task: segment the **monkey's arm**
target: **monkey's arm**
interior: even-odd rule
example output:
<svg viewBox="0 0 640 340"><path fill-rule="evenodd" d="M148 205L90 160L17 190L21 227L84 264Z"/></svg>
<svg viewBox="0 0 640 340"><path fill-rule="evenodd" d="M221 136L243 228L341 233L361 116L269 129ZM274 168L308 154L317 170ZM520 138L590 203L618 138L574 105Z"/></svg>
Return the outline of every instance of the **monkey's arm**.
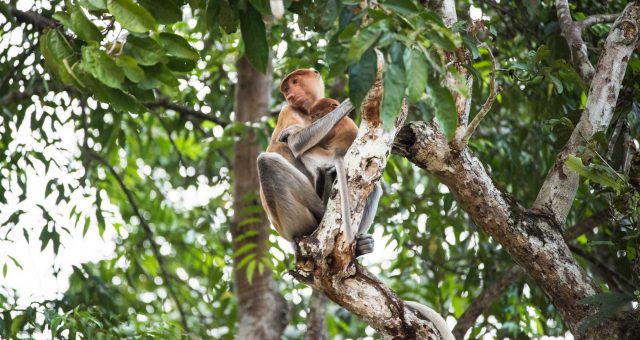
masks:
<svg viewBox="0 0 640 340"><path fill-rule="evenodd" d="M353 109L353 106L348 98L340 104L336 109L323 117L315 121L309 125L297 131L291 131L286 138L288 144L295 157L297 157L323 140L325 136L329 133L334 126Z"/></svg>

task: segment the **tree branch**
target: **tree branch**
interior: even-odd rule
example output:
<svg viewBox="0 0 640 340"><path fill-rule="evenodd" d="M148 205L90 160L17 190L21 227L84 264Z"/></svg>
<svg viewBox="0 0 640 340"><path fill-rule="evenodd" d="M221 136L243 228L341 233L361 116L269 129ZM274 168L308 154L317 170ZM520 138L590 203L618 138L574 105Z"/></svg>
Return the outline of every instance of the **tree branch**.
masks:
<svg viewBox="0 0 640 340"><path fill-rule="evenodd" d="M629 58L638 42L638 34L640 30L640 4L631 1L614 24L606 40L602 54L598 63L598 68L591 82L586 104L579 122L574 129L568 141L557 157L555 164L549 172L534 203L533 208L540 211L550 211L559 222L564 222L569 212L579 184L579 175L566 167L564 163L570 154L579 154L579 150L598 132L605 130L611 121ZM558 11L564 26L570 19L566 0L558 0ZM572 21L569 25L573 26Z"/></svg>
<svg viewBox="0 0 640 340"><path fill-rule="evenodd" d="M349 240L345 236L336 186L330 196L322 222L314 233L296 240L296 269L289 272L297 279L326 294L328 298L334 301L365 321L385 337L420 339L432 337L438 338L444 336L429 317L411 308L382 282L365 268L356 262L354 257L355 241ZM345 157L351 212L351 221L353 225L358 225L362 217L365 201L381 177L397 128L404 120L408 112L404 104L393 126L381 126L380 113L383 59L382 54L378 53L378 74L375 82L362 104L363 117L357 137Z"/></svg>
<svg viewBox="0 0 640 340"><path fill-rule="evenodd" d="M158 113L154 110L149 110L156 116L164 130L165 130L167 137L177 154L180 164L181 164L186 167L187 166L182 155L173 138L171 135L172 131L169 128L166 123Z"/></svg>
<svg viewBox="0 0 640 340"><path fill-rule="evenodd" d="M572 20L568 2L568 0L556 0L556 7L558 20L562 33L570 48L574 65L582 78L588 85L590 83L594 73L594 68L589 59L588 54L587 47L581 36L581 27Z"/></svg>
<svg viewBox="0 0 640 340"><path fill-rule="evenodd" d="M575 23L582 32L587 28L594 25L604 23L609 23L613 22L618 18L620 14L596 14L598 15L593 15Z"/></svg>
<svg viewBox="0 0 640 340"><path fill-rule="evenodd" d="M195 118L210 121L215 123L223 127L227 126L229 122L220 118L202 112L194 109L190 107L178 104L171 102L169 98L165 97L160 97L154 101L145 102L144 106L150 109L161 107L173 110L186 117L187 118Z"/></svg>
<svg viewBox="0 0 640 340"><path fill-rule="evenodd" d="M31 55L37 47L37 44L34 44L22 52L18 57L14 58L15 59L9 62L12 63L17 60L17 62L4 76L0 81L0 89L2 89L14 75L16 71L22 67L22 65L29 55Z"/></svg>
<svg viewBox="0 0 640 340"><path fill-rule="evenodd" d="M22 23L27 24L31 24L40 30L47 28L54 28L59 27L60 23L50 18L45 17L40 14L33 11L23 11L13 8L12 8L10 12L15 17L16 21Z"/></svg>
<svg viewBox="0 0 640 340"><path fill-rule="evenodd" d="M468 330L472 327L478 317L483 314L490 305L494 302L496 298L502 295L503 291L514 283L520 280L525 274L524 268L515 265L510 268L500 277L485 289L473 301L465 310L458 320L452 332L456 339L463 339Z"/></svg>
<svg viewBox="0 0 640 340"><path fill-rule="evenodd" d="M173 299L180 316L181 323L186 333L190 332L186 319L185 313L172 285L170 275L166 267L166 264L163 257L160 252L160 248L154 238L154 234L147 221L141 213L132 193L125 184L123 179L113 167L103 158L92 150L88 149L84 149L84 151L89 158L95 160L107 168L113 177L115 178L121 189L124 193L134 213L139 219L146 238L149 242L151 246L152 252L158 263L161 273L169 294Z"/></svg>
<svg viewBox="0 0 640 340"><path fill-rule="evenodd" d="M596 269L602 273L600 275L612 290L618 291L630 294L633 294L634 290L636 289L634 284L607 264L597 257L573 245L569 245L571 251L591 263Z"/></svg>
<svg viewBox="0 0 640 340"><path fill-rule="evenodd" d="M497 62L489 46L483 43L489 54L492 62L492 68L489 86L489 96L479 111L469 125L461 139L457 139L454 145L455 149L460 150L466 147L470 139L480 122L484 118L491 108L499 91L496 87L496 76Z"/></svg>

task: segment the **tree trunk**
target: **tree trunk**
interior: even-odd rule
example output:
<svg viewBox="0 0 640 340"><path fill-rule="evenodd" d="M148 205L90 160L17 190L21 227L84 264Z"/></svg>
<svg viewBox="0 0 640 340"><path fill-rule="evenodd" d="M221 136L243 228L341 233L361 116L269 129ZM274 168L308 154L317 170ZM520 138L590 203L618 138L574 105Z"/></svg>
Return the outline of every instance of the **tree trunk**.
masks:
<svg viewBox="0 0 640 340"><path fill-rule="evenodd" d="M234 251L249 243L258 245L234 259L235 288L238 300L239 323L237 335L237 339L279 339L288 322L289 312L287 303L278 291L270 269L261 262L269 257L268 248L269 227L264 213L251 210L250 215L243 213L244 208L260 204L258 193L259 186L256 161L260 148L254 131L250 130L235 143L235 153L233 166L235 170L233 207L235 212L231 231ZM237 62L238 78L236 88L234 108L237 121L242 122L253 121L268 113L271 85L272 81L270 71L265 75L258 72L250 64L244 56ZM246 265L239 269L237 267L240 261L251 254L255 254L256 266ZM249 218L257 218L257 222L241 225L240 222ZM252 231L258 234L238 239L240 236ZM253 268L253 274L250 282L247 268ZM258 267L264 270L259 271Z"/></svg>

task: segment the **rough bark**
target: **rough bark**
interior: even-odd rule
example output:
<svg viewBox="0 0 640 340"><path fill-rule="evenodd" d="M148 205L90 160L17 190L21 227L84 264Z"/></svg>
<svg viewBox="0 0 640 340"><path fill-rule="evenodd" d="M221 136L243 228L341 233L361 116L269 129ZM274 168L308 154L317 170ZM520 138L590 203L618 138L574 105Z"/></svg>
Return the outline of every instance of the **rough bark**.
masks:
<svg viewBox="0 0 640 340"><path fill-rule="evenodd" d="M354 256L355 242L349 242L343 232L343 224L337 187L333 187L324 217L318 229L312 234L297 240L296 269L291 271L292 275L299 280L326 294L328 298L342 306L380 332L383 338L406 339L418 339L437 338L442 337L433 324L418 313L406 307L405 302L365 268L357 263ZM394 126L380 126L380 117L382 56L378 55L378 78L362 104L363 119L356 139L345 157L347 171L352 225L359 225L366 199L382 175L398 127L403 123L407 113L405 105L400 112Z"/></svg>
<svg viewBox="0 0 640 340"><path fill-rule="evenodd" d="M570 209L578 187L579 175L567 168L564 164L570 154L578 154L578 149L586 144L597 132L604 131L610 123L624 76L629 57L638 43L638 37L640 29L640 5L631 1L620 16L614 23L605 43L603 52L598 63L597 69L591 83L585 109L569 140L557 157L555 164L548 174L535 202L533 208L537 210L552 213L555 219L561 223L566 219ZM568 13L558 14L566 19ZM566 1L558 0L559 5Z"/></svg>
<svg viewBox="0 0 640 340"><path fill-rule="evenodd" d="M588 83L590 82L595 70L589 59L588 54L587 47L581 36L581 26L572 20L568 2L567 0L557 0L556 5L557 15L562 34L569 45L573 61L573 63L583 80Z"/></svg>
<svg viewBox="0 0 640 340"><path fill-rule="evenodd" d="M277 289L270 269L266 266L261 274L256 268L250 283L247 276L246 267L234 271L235 287L238 300L239 323L237 335L238 339L279 339L288 322L289 316L288 305ZM257 261L269 256L268 251L269 226L263 212L256 216L241 215L243 208L260 204L256 190L259 186L256 161L260 148L254 131L248 130L247 135L235 142L234 170L234 195L233 204L235 213L231 230L234 251L246 244L253 243L258 245L250 251L255 252ZM236 87L234 108L238 122L254 121L267 112L272 80L270 74L264 75L252 68L245 57L237 62L238 80ZM238 222L250 217L259 217L259 222L242 225ZM257 235L239 239L237 238L249 231L258 231ZM234 269L243 257L239 256L234 259Z"/></svg>
<svg viewBox="0 0 640 340"><path fill-rule="evenodd" d="M577 304L579 300L598 293L592 281L574 259L564 239L557 221L545 214L523 208L507 195L497 188L481 163L468 149L458 152L452 151L446 138L435 125L422 122L414 122L405 126L399 133L394 146L394 151L431 173L449 188L462 208L467 212L475 223L502 245L518 265L522 267L545 293L556 307L570 330L576 334L579 323L594 312L593 308ZM611 321L608 326L595 329L589 335L594 337L613 338L629 336L623 322Z"/></svg>
<svg viewBox="0 0 640 340"><path fill-rule="evenodd" d="M471 96L473 85L473 77L467 69L462 65L471 63L469 54L466 49L461 47L454 52L456 53L445 52L445 60L448 64L451 63L459 77L455 77L453 73L446 72L443 83L451 92L454 98L458 119L457 127L455 133L455 140L462 141L466 132L468 123L471 105ZM450 27L458 21L454 0L443 0L432 3L428 6L436 11L442 19L446 26ZM466 87L467 94L459 90Z"/></svg>

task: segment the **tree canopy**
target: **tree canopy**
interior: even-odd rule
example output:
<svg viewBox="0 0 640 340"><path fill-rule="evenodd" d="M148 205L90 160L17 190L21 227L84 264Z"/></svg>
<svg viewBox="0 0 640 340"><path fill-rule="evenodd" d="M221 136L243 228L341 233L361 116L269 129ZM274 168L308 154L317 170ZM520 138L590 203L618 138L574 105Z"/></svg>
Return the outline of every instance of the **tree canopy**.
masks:
<svg viewBox="0 0 640 340"><path fill-rule="evenodd" d="M392 130L398 116L406 115L382 174L383 195L374 223L378 252L359 261L402 299L425 303L444 316L457 337L531 338L572 335L589 337L640 334L640 221L640 158L637 150L640 130L640 4L636 1L498 1L488 0L284 1L285 15L276 19L267 0L11 0L0 4L0 243L23 239L40 244L43 256L55 256L64 245L60 237L80 228L83 234L115 231L115 250L109 259L74 266L65 293L51 299L18 303L17 293L0 284L0 338L28 338L41 333L67 338L235 338L246 326L241 320L254 303L238 287L260 297L262 290L250 288L261 281L286 302L272 305L284 319L282 338L304 338L317 305L309 304L313 290L295 274L296 260L290 248L269 228L257 195L254 161L259 150L265 150L284 100L278 90L279 81L293 69L311 67L319 71L327 86L326 95L342 101L349 98L356 108L355 119L364 129L372 120L360 114L374 88L381 86L378 116L386 132ZM327 304L326 333L330 338L380 337L379 328L341 302ZM0 263L5 277L24 268L15 254L0 253ZM25 215L41 215L37 223L25 223Z"/></svg>

